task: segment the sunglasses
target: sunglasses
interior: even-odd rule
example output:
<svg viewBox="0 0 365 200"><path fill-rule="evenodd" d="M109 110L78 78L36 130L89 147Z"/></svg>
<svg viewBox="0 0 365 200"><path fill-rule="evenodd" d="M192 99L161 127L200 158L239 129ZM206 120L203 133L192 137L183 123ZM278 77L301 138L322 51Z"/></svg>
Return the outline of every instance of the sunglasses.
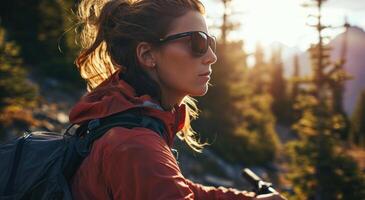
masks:
<svg viewBox="0 0 365 200"><path fill-rule="evenodd" d="M165 38L161 38L159 41L160 44L163 44L169 41L170 41L185 37L190 37L191 45L191 50L194 56L202 56L207 52L209 47L210 47L215 54L216 50L216 38L213 36L211 36L206 33L202 31L192 31L190 32L185 32L172 35L169 36Z"/></svg>

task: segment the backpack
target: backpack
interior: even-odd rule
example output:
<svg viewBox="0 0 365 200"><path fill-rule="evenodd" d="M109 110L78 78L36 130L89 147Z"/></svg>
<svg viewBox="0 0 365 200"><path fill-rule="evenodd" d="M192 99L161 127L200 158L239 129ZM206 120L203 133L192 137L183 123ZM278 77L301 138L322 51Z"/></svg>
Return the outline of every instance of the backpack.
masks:
<svg viewBox="0 0 365 200"><path fill-rule="evenodd" d="M72 200L71 191L69 187L70 180L80 165L83 160L90 152L93 142L113 127L119 126L127 128L140 127L144 127L152 130L164 138L166 137L165 126L159 119L148 116L144 116L132 111L126 111L103 118L91 120L79 126L73 134L69 133L71 129L75 124L70 125L63 134L59 133L42 131L32 132L27 132L22 136L0 146L0 200Z"/></svg>

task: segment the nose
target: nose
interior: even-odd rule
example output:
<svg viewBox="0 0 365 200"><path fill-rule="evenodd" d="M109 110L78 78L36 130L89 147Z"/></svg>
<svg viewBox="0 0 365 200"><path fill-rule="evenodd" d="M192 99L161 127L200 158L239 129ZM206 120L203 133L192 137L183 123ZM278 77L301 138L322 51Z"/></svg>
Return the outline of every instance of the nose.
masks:
<svg viewBox="0 0 365 200"><path fill-rule="evenodd" d="M216 55L210 47L209 47L206 54L203 57L203 61L205 65L209 65L213 64L217 61L217 57Z"/></svg>

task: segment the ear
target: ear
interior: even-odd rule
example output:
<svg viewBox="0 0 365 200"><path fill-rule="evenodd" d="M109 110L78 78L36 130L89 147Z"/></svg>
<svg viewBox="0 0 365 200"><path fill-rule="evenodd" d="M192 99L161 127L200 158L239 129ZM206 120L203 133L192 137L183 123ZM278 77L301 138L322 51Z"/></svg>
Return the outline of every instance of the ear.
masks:
<svg viewBox="0 0 365 200"><path fill-rule="evenodd" d="M146 42L140 42L139 44L138 42L136 49L136 53L137 59L142 68L150 69L154 68L156 64L156 61L152 47L152 45Z"/></svg>

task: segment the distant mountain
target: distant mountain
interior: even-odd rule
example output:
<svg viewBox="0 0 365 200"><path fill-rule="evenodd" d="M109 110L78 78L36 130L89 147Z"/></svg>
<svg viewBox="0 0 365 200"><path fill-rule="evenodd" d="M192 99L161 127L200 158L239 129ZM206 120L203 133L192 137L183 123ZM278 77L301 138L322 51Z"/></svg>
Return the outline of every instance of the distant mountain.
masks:
<svg viewBox="0 0 365 200"><path fill-rule="evenodd" d="M347 51L345 68L347 72L353 76L353 79L346 82L345 88L344 101L344 106L345 110L349 115L353 110L356 105L357 99L361 91L365 89L365 33L363 29L356 27L349 28L347 37L348 39L348 44ZM343 40L345 35L344 32L333 39L330 44L333 48L331 55L333 60L339 59Z"/></svg>
<svg viewBox="0 0 365 200"><path fill-rule="evenodd" d="M365 31L358 27L352 27L348 29L347 35L348 39L346 61L347 61L344 67L348 73L352 75L354 78L346 82L345 88L346 90L344 96L344 108L346 113L350 114L353 112L358 96L362 90L365 90ZM302 75L308 75L311 71L309 54L306 52L301 52L294 49L287 49L289 56L283 56L285 72L285 76L290 76L293 71L293 58L294 54L299 54L300 71ZM342 43L346 33L341 33L331 40L329 44L333 49L331 53L331 60L335 61L340 59L340 54L342 47Z"/></svg>

